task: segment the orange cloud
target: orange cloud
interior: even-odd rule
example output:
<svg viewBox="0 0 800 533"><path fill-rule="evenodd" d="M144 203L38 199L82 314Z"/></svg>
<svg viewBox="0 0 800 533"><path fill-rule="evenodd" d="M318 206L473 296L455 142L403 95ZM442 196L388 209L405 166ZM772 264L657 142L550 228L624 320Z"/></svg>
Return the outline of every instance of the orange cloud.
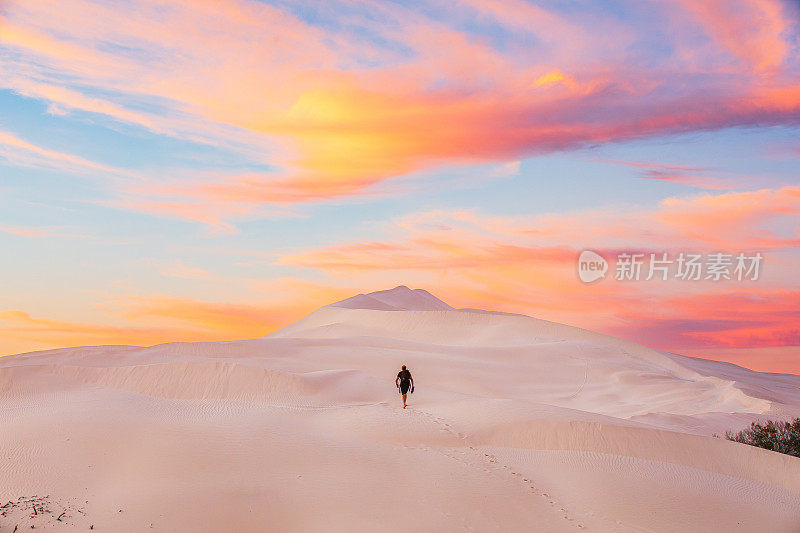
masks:
<svg viewBox="0 0 800 533"><path fill-rule="evenodd" d="M773 229L796 219L800 204L800 188L786 188L698 195L665 200L657 209L624 210L612 208L529 216L484 216L472 211L434 211L414 214L397 219L381 241L346 242L280 255L278 264L317 269L339 279L387 285L410 279L422 287L430 287L452 305L523 313L621 336L663 349L687 351L712 347L782 346L800 344L797 334L798 294L779 288L794 279L783 279L799 267L795 251L800 242L792 233L782 234ZM764 251L765 257L759 281L748 284L678 281L629 283L607 280L587 287L576 276L576 259L583 248L599 251L612 260L620 251L667 252L673 259L679 251L704 253ZM613 263L608 278L614 277Z"/></svg>
<svg viewBox="0 0 800 533"><path fill-rule="evenodd" d="M373 193L377 183L439 165L504 161L596 143L744 124L797 124L800 103L789 64L788 11L772 0L737 0L731 3L686 3L685 10L675 10L667 3L658 4L682 29L699 21L721 46L755 67L696 75L696 66L677 53L656 65L630 57L630 46L653 37L647 30L594 10L589 14L544 9L521 1L472 0L447 7L453 18L436 19L400 5L367 3L348 10L348 27L369 24L376 34L374 43L356 31L306 22L285 9L245 0L219 2L143 1L120 18L117 6L73 0L12 1L4 11L2 46L15 52L0 64L0 86L53 103L57 109L78 109L201 142L223 144L246 155L248 161L270 162L274 172L233 172L216 178L144 180L139 186L125 188L125 207L210 223L218 232L231 232L230 219L247 216L260 204L289 204ZM476 20L512 34L507 47L494 46L489 37L453 25L454 20ZM687 47L694 43L655 43ZM229 205L215 210L215 201ZM678 179L661 174L655 179Z"/></svg>
<svg viewBox="0 0 800 533"><path fill-rule="evenodd" d="M576 86L576 84L574 80L559 70L557 69L545 74L536 79L532 85L534 87L549 87L555 85L562 84L568 87L572 88Z"/></svg>
<svg viewBox="0 0 800 533"><path fill-rule="evenodd" d="M800 244L800 239L790 234L783 235L772 228L782 222L792 222L800 211L800 186L744 192L731 192L667 198L655 209L604 209L514 217L485 216L469 211L415 213L395 220L396 231L380 242L361 242L343 243L282 255L277 264L312 267L327 271L419 270L501 265L518 260L534 261L561 266L574 260L574 254L584 248L613 250L627 247L718 251L730 250L741 251L791 248Z"/></svg>
<svg viewBox="0 0 800 533"><path fill-rule="evenodd" d="M0 310L0 354L83 345L117 344L150 345L167 342L191 342L233 340L261 337L298 319L322 305L354 295L355 288L287 278L278 278L269 280L241 280L241 284L248 286L251 293L264 297L260 301L218 302L166 295L143 296L126 294L107 295L97 306L103 315L92 320L70 321L34 316L24 310ZM193 279L211 277L215 283L231 285L240 281L213 277L203 271L178 263L179 272L167 272L163 275L172 276L176 274Z"/></svg>
<svg viewBox="0 0 800 533"><path fill-rule="evenodd" d="M123 311L125 318L134 322L153 322L171 324L175 327L182 325L204 332L206 336L219 338L220 334L237 338L249 338L262 336L287 323L287 308L263 306L249 304L234 304L199 301L191 298L180 298L165 296L144 297L128 296L121 302L124 306Z"/></svg>
<svg viewBox="0 0 800 533"><path fill-rule="evenodd" d="M725 361L758 371L763 372L798 374L800 370L798 363L800 359L800 346L769 346L761 348L693 348L691 352L692 356L721 361Z"/></svg>
<svg viewBox="0 0 800 533"><path fill-rule="evenodd" d="M129 325L119 326L65 321L33 317L21 310L0 311L0 330L2 337L0 344L0 353L12 353L16 351L42 349L79 345L120 344L149 345L168 340L186 340L185 336L172 329L155 327L138 327Z"/></svg>
<svg viewBox="0 0 800 533"><path fill-rule="evenodd" d="M770 223L780 220L790 221L800 213L800 187L788 186L778 189L766 189L742 192L732 192L716 195L709 194L684 198L668 198L662 202L662 208L653 216L656 220L672 228L679 237L687 240L698 241L729 249L765 249L800 245L800 238L790 233L782 235L773 230L767 229Z"/></svg>

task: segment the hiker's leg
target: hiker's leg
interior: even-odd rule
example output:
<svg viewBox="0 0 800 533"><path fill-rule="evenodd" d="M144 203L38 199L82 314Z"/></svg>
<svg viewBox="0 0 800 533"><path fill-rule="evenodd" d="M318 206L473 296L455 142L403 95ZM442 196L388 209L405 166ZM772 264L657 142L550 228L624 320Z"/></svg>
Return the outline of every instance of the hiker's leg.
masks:
<svg viewBox="0 0 800 533"><path fill-rule="evenodd" d="M406 408L406 402L407 394L403 394L402 396L403 404L403 408Z"/></svg>

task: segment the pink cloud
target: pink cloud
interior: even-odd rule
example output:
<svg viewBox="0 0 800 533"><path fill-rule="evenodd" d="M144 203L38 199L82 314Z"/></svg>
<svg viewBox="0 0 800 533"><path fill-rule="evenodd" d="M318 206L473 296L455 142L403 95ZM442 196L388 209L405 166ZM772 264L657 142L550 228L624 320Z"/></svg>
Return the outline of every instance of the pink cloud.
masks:
<svg viewBox="0 0 800 533"><path fill-rule="evenodd" d="M659 348L676 351L697 348L751 348L785 346L800 346L800 292L784 289L751 288L734 291L726 289L700 294L665 296L659 299L657 306L639 310L620 316L625 321L636 322L636 328L621 326L609 328L611 332L623 333L634 340Z"/></svg>
<svg viewBox="0 0 800 533"><path fill-rule="evenodd" d="M702 241L714 246L731 249L738 247L743 249L787 247L800 245L800 238L791 230L783 233L770 229L778 221L792 222L800 211L800 187L789 186L777 189L762 189L754 191L732 192L717 195L707 194L683 198L668 198L662 202L662 208L655 216L656 220L674 229L677 235L687 240Z"/></svg>
<svg viewBox="0 0 800 533"><path fill-rule="evenodd" d="M597 143L740 125L797 124L800 119L800 93L793 82L789 9L772 0L738 0L709 8L686 3L681 10L663 2L654 8L668 12L678 40L700 24L719 48L743 60L747 66L702 71L679 51L693 43L669 42L678 52L655 62L631 56L630 47L653 37L649 30L602 13L556 12L525 3L478 0L447 7L453 20L438 20L395 4L363 4L341 16L354 26L369 22L383 44L365 41L357 32L311 24L284 10L253 1L201 2L140 2L121 18L115 6L73 0L12 2L5 10L3 46L23 59L2 63L3 87L50 102L59 109L80 109L168 134L227 144L279 167L274 173L232 173L212 183L204 180L173 184L167 197L159 185L147 181L129 206L199 220L188 203L199 202L208 208L216 198L237 205L288 204L370 194L380 182L440 165L505 161ZM511 42L507 50L493 46L488 38L451 24L455 20L488 22L517 37L528 33L537 45L528 51ZM651 168L643 177L692 182L691 172ZM229 218L252 210L231 208L215 216ZM704 175L698 180L712 188L725 186ZM131 102L159 109L146 113Z"/></svg>
<svg viewBox="0 0 800 533"><path fill-rule="evenodd" d="M45 237L58 236L58 234L44 229L40 229L13 227L4 226L0 228L0 232L2 232L14 235L28 237Z"/></svg>
<svg viewBox="0 0 800 533"><path fill-rule="evenodd" d="M0 131L0 157L11 163L21 166L41 166L60 169L71 172L89 172L93 174L101 173L117 175L124 174L122 170L116 169L70 154L44 148L22 139L10 132Z"/></svg>
<svg viewBox="0 0 800 533"><path fill-rule="evenodd" d="M786 35L790 28L790 5L780 0L714 0L699 2L691 0L681 0L677 2L698 21L718 45L745 62L756 71L773 71L781 66L790 50L790 46L786 39Z"/></svg>
<svg viewBox="0 0 800 533"><path fill-rule="evenodd" d="M776 233L774 228L795 221L800 207L800 191L796 186L777 189L697 195L668 199L655 209L602 209L528 216L485 216L472 211L434 211L411 214L394 221L380 241L354 241L301 250L279 256L278 264L317 269L336 279L390 283L411 278L423 286L436 287L436 293L457 306L517 312L614 334L663 349L692 353L693 349L727 346L732 348L799 345L797 323L800 311L798 294L783 288L799 265L796 251L800 243L796 235ZM667 253L674 259L679 251L708 254L723 251L732 253L761 251L765 255L758 282L679 281L623 282L609 279L587 287L576 276L576 258L583 247L597 251L612 261L622 251Z"/></svg>
<svg viewBox="0 0 800 533"><path fill-rule="evenodd" d="M671 164L663 164L654 162L601 160L601 162L639 169L639 177L645 179L665 181L714 190L732 189L742 185L745 180L741 178L734 178L718 176L710 169ZM748 182L752 182L753 178L749 177Z"/></svg>

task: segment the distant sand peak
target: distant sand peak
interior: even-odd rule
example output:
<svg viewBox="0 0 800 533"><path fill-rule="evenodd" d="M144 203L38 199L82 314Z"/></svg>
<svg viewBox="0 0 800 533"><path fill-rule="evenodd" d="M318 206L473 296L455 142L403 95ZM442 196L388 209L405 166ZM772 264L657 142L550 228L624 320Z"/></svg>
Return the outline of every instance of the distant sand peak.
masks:
<svg viewBox="0 0 800 533"><path fill-rule="evenodd" d="M421 311L454 310L451 306L423 289L411 289L403 284L392 289L377 291L366 294L360 294L329 305L329 307L336 307L354 309L364 309L393 311L410 310Z"/></svg>

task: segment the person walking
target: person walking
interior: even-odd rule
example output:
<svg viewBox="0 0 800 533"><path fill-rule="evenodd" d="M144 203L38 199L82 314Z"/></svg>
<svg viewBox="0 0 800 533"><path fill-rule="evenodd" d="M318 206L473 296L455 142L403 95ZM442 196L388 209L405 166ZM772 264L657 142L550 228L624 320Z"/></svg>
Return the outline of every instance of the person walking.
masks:
<svg viewBox="0 0 800 533"><path fill-rule="evenodd" d="M404 410L406 407L407 393L409 392L414 393L414 384L412 375L403 364L401 370L398 374L396 380L396 385L399 391L402 395L403 405Z"/></svg>

